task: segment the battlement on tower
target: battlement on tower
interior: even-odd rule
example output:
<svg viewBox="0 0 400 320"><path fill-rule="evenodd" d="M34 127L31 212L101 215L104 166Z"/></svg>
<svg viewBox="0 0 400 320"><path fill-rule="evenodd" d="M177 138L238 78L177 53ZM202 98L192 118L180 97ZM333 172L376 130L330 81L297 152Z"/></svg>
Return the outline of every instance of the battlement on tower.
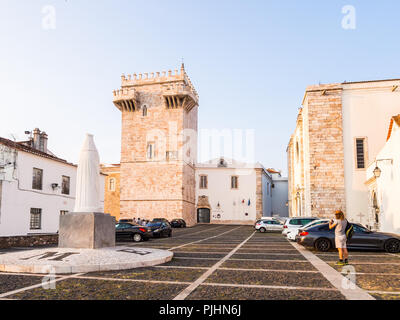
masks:
<svg viewBox="0 0 400 320"><path fill-rule="evenodd" d="M188 111L189 111L199 103L199 96L186 72L184 68L184 64L183 63L179 72L177 69L173 72L172 70L160 72L145 73L121 76L121 89L113 91L113 103L122 111L135 111L139 109L140 93L141 87L148 86L153 86L160 85L165 86L162 93L166 108L170 109L177 108L183 108Z"/></svg>

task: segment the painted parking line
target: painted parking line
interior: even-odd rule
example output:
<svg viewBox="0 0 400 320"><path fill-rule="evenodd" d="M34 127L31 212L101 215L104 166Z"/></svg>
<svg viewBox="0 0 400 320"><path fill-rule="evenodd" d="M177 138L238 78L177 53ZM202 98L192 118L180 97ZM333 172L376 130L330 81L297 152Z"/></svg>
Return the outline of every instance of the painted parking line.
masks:
<svg viewBox="0 0 400 320"><path fill-rule="evenodd" d="M3 298L26 291L42 287L43 286L42 281L41 283L34 285L18 289L8 292L1 294L0 293L0 298ZM49 285L54 284L61 281L76 277L77 276L85 274L83 273L79 273L81 274L76 274L59 278L46 282L46 285Z"/></svg>
<svg viewBox="0 0 400 320"><path fill-rule="evenodd" d="M243 255L253 255L258 256L262 255L277 256L301 256L301 254L297 253L292 253L288 254L284 253L267 253L269 252L263 253L253 253L243 252L241 251L236 253L238 256L238 254ZM175 253L192 254L225 254L229 253L229 250L228 250L224 252L208 252L188 251L178 251Z"/></svg>
<svg viewBox="0 0 400 320"><path fill-rule="evenodd" d="M302 246L296 243L291 243L322 275L336 288L349 300L377 300L370 295L364 290L359 287L355 284L346 288L346 286L343 286L343 283L348 283L348 279L341 274L330 266L325 262Z"/></svg>
<svg viewBox="0 0 400 320"><path fill-rule="evenodd" d="M173 251L173 250L187 246L195 243L199 243L207 240L210 239L216 238L228 233L229 233L238 229L242 227L243 226L238 226L240 227L237 227L222 233L217 235L206 238L191 242L178 246L174 247L169 249L169 251Z"/></svg>
<svg viewBox="0 0 400 320"><path fill-rule="evenodd" d="M233 255L247 242L254 236L255 232L254 232L246 239L234 249L227 255L215 264L200 277L188 287L185 289L172 300L184 300L198 287L213 273L224 263Z"/></svg>

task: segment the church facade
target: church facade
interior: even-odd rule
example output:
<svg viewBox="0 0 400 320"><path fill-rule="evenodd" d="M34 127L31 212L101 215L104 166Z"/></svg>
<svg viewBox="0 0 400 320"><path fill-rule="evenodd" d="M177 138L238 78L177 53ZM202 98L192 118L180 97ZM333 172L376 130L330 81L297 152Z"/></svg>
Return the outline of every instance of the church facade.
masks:
<svg viewBox="0 0 400 320"><path fill-rule="evenodd" d="M114 104L121 111L122 119L122 129L120 175L120 217L139 217L151 220L160 217L169 219L182 218L190 225L195 224L195 162L197 155L197 126L199 97L182 65L181 70L136 75L122 76L121 89L114 91Z"/></svg>
<svg viewBox="0 0 400 320"><path fill-rule="evenodd" d="M378 153L384 145L387 124L393 115L400 113L400 80L382 80L378 81L352 82L309 86L306 90L301 108L298 114L295 130L290 139L287 149L289 181L289 211L291 216L307 216L330 217L337 210L343 210L352 221L368 224L368 189L365 183L365 175L369 164L374 161Z"/></svg>

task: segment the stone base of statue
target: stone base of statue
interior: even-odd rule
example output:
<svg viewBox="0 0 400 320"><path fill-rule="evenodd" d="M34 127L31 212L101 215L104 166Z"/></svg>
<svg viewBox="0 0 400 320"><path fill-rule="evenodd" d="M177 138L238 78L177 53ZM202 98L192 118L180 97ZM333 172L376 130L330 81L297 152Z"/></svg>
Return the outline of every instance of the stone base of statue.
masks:
<svg viewBox="0 0 400 320"><path fill-rule="evenodd" d="M113 217L108 214L92 212L94 213L69 213L60 217L59 236L59 248L90 249L97 249L115 247L115 217Z"/></svg>

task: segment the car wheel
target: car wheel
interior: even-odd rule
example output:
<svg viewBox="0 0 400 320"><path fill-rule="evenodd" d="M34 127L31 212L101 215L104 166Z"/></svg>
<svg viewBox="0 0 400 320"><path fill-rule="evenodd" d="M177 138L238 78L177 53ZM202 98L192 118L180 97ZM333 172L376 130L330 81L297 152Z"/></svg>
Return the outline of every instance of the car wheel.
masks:
<svg viewBox="0 0 400 320"><path fill-rule="evenodd" d="M396 239L389 239L385 244L385 250L389 253L399 253L400 251L400 241Z"/></svg>
<svg viewBox="0 0 400 320"><path fill-rule="evenodd" d="M323 239L318 239L315 244L315 247L318 251L325 252L329 251L331 247L331 243L328 239L322 238Z"/></svg>
<svg viewBox="0 0 400 320"><path fill-rule="evenodd" d="M265 233L266 231L266 229L265 228L260 228L259 230L261 233Z"/></svg>
<svg viewBox="0 0 400 320"><path fill-rule="evenodd" d="M134 242L140 242L142 241L142 237L141 234L136 233L136 235L135 233L132 237Z"/></svg>

